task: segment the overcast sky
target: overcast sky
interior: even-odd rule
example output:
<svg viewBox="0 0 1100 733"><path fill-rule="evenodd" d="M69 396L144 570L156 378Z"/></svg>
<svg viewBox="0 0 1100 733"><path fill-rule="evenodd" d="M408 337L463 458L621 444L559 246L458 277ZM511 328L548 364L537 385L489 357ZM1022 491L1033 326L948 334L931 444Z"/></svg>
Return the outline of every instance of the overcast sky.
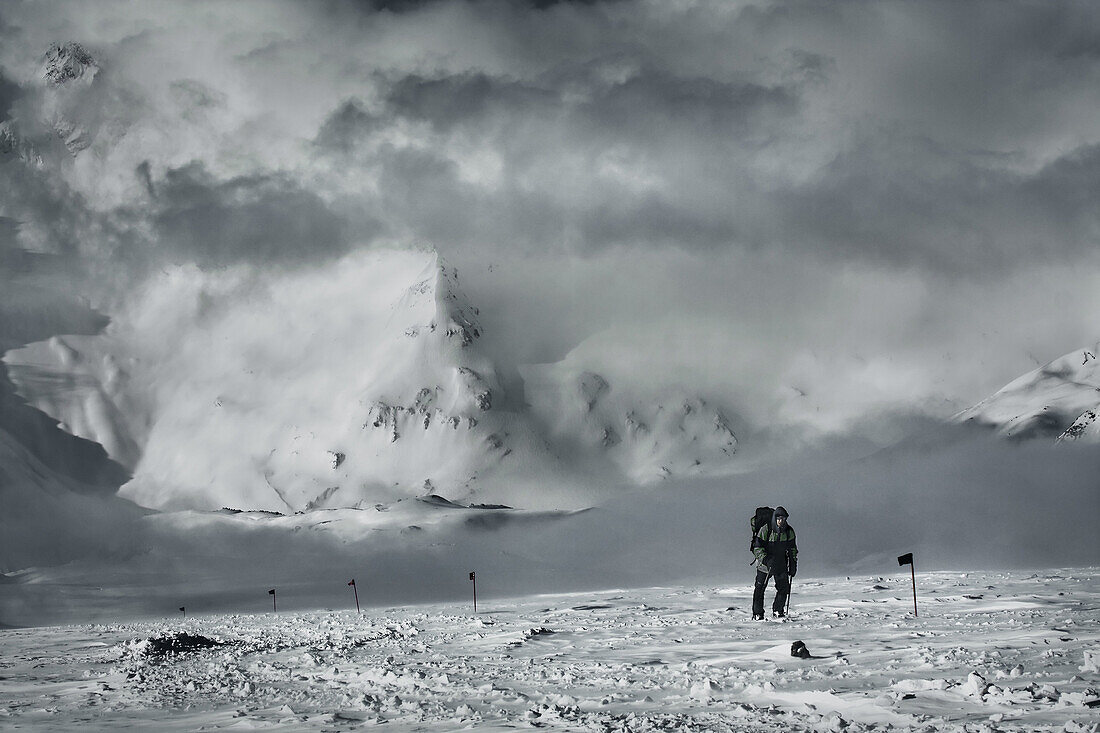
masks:
<svg viewBox="0 0 1100 733"><path fill-rule="evenodd" d="M162 268L191 262L206 270L328 267L356 248L431 244L458 268L467 294L482 311L486 347L504 364L576 359L613 375L679 383L731 407L756 424L788 423L841 432L881 414L950 415L1031 368L1100 339L1100 5L1093 3L913 2L497 2L5 2L0 9L0 245L0 335L5 345L103 323L72 304L82 296L108 318ZM45 55L53 43L79 42L95 61L95 75L54 87L44 80Z"/></svg>

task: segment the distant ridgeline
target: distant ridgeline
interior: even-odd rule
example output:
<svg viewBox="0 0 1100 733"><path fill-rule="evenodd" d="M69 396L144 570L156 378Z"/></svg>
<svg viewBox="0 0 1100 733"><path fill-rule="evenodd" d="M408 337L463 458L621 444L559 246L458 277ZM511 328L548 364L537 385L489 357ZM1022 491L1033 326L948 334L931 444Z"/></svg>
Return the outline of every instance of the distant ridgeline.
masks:
<svg viewBox="0 0 1100 733"><path fill-rule="evenodd" d="M1074 351L1014 380L990 397L956 416L957 421L987 426L1006 437L1016 439L1039 438L1100 443L1100 362L1100 343Z"/></svg>

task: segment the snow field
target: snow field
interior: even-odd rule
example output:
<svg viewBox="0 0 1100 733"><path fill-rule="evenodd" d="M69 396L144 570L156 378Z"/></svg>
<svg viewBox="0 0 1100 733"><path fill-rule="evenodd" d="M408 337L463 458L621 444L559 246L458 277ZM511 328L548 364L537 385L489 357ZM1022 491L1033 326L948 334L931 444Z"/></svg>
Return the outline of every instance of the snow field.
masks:
<svg viewBox="0 0 1100 733"><path fill-rule="evenodd" d="M479 615L455 604L380 610L209 616L114 624L0 630L0 728L47 730L139 728L154 724L161 730L346 730L383 725L396 730L514 729L740 731L757 730L1100 731L1100 710L1085 705L1100 694L1100 569L1039 573L935 573L918 575L921 617L912 618L909 577L796 581L790 621L748 621L751 588L664 588L561 594L513 599L481 599ZM804 640L813 658L792 658L789 649L794 640Z"/></svg>

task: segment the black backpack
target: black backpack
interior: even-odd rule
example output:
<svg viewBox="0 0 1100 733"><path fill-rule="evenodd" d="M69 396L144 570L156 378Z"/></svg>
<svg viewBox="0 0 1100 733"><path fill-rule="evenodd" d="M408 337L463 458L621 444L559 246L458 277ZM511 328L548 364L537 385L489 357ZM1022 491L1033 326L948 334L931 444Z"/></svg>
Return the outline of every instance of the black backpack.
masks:
<svg viewBox="0 0 1100 733"><path fill-rule="evenodd" d="M774 511L773 507L763 506L756 508L755 513L750 520L750 526L752 530L752 539L750 545L750 551L755 550L758 545L758 540L757 535L761 527L766 525L771 522Z"/></svg>

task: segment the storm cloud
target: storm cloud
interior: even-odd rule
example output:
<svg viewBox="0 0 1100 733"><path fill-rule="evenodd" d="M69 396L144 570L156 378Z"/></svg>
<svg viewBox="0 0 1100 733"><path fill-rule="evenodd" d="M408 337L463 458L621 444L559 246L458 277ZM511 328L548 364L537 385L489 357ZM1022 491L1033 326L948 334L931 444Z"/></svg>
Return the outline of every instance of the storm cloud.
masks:
<svg viewBox="0 0 1100 733"><path fill-rule="evenodd" d="M572 357L626 373L642 364L770 423L799 422L837 431L885 410L944 416L977 400L1022 372L1096 338L1100 252L1100 14L1095 4L688 2L439 2L209 3L201 10L154 3L8 3L0 13L0 106L7 109L8 144L0 161L0 215L12 222L13 246L53 258L22 266L38 287L81 296L109 317L163 263L274 269L320 266L360 247L433 245L461 269L469 296L483 308L487 347L504 363ZM42 74L49 44L72 41L85 48L97 67L75 81L51 86ZM26 304L19 286L0 296Z"/></svg>

